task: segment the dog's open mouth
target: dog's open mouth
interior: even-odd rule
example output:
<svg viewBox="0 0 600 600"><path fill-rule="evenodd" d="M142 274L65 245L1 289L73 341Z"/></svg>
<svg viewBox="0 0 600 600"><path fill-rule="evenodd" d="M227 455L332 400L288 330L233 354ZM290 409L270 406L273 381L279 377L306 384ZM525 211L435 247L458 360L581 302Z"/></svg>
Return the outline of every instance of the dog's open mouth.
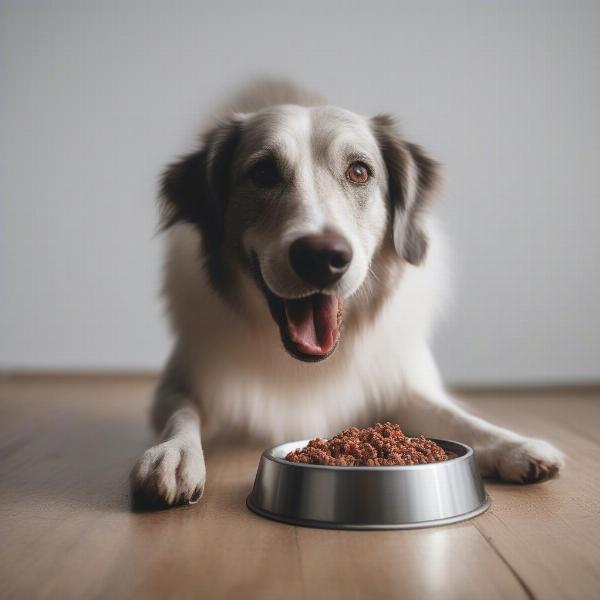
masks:
<svg viewBox="0 0 600 600"><path fill-rule="evenodd" d="M301 298L291 299L282 298L273 293L266 285L259 268L257 274L263 291L267 299L271 313L279 328L282 341L287 351L296 358L309 362L316 362L328 358L335 350L339 340L342 323L343 311L343 298L332 295L321 293L315 293Z"/></svg>
<svg viewBox="0 0 600 600"><path fill-rule="evenodd" d="M283 305L283 318L278 321L284 345L293 355L303 360L312 361L322 360L332 354L338 344L342 319L342 299L331 295L320 293L316 293L306 297L292 300L278 299Z"/></svg>

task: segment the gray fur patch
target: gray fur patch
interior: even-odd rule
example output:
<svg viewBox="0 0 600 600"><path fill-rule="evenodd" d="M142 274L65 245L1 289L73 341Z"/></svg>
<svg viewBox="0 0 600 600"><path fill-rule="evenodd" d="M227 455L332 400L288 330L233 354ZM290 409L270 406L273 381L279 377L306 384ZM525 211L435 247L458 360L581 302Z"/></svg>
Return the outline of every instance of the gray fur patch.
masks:
<svg viewBox="0 0 600 600"><path fill-rule="evenodd" d="M393 118L387 115L378 115L372 119L373 129L388 171L388 193L393 215L393 234L397 252L408 262L418 266L424 259L427 249L427 238L420 223L422 213L429 207L441 180L439 163L430 158L420 146L404 141L397 128Z"/></svg>

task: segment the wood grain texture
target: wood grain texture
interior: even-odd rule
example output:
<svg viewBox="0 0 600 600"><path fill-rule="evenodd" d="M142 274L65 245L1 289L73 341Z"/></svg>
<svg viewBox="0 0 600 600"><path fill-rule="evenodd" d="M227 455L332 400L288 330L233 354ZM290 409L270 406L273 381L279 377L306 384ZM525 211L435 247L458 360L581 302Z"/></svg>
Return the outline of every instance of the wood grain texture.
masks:
<svg viewBox="0 0 600 600"><path fill-rule="evenodd" d="M571 456L566 471L557 480L528 487L487 483L494 504L488 513L466 523L426 530L363 532L299 528L265 520L247 511L244 502L253 480L260 451L259 447L215 448L207 454L208 482L205 497L198 505L153 513L131 513L126 479L131 465L151 441L146 412L154 379L150 377L3 377L0 382L0 598L261 598L479 598L600 598L600 392L480 392L466 395L468 404L479 414L526 433L552 439Z"/></svg>

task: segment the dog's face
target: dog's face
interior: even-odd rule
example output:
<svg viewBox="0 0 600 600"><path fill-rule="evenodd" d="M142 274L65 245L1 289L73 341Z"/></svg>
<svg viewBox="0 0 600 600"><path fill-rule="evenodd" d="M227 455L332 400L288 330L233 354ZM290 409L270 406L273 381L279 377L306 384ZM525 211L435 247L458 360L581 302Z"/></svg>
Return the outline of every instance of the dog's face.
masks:
<svg viewBox="0 0 600 600"><path fill-rule="evenodd" d="M278 325L285 348L299 360L318 361L329 357L338 345L344 312L344 302L367 284L376 255L386 246L395 245L397 260L420 264L427 245L417 219L436 180L436 165L417 147L403 142L388 117L367 118L330 106L308 108L292 105L279 105L250 114L238 115L208 133L202 148L169 168L162 183L167 225L180 220L194 222L202 234L212 281L218 288L233 287L239 274L252 274L256 290L265 296L272 317Z"/></svg>

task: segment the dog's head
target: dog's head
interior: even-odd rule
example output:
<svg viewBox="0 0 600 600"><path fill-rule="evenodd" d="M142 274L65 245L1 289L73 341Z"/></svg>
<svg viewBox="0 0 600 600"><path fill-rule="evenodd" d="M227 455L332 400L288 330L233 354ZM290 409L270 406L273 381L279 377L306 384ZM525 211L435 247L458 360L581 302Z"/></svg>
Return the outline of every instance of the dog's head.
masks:
<svg viewBox="0 0 600 600"><path fill-rule="evenodd" d="M241 289L251 278L254 292L265 296L261 310L268 306L288 352L303 361L318 361L331 356L338 344L344 313L344 301L348 306L358 291L373 287L373 266L379 254L392 250L397 263L421 264L427 249L427 240L419 219L438 180L437 165L418 147L403 140L390 117L380 116L370 119L331 106L305 107L279 104L250 114L238 114L207 132L200 149L168 167L162 181L163 221L166 227L180 221L192 223L199 229L212 283L231 301L240 303Z"/></svg>

